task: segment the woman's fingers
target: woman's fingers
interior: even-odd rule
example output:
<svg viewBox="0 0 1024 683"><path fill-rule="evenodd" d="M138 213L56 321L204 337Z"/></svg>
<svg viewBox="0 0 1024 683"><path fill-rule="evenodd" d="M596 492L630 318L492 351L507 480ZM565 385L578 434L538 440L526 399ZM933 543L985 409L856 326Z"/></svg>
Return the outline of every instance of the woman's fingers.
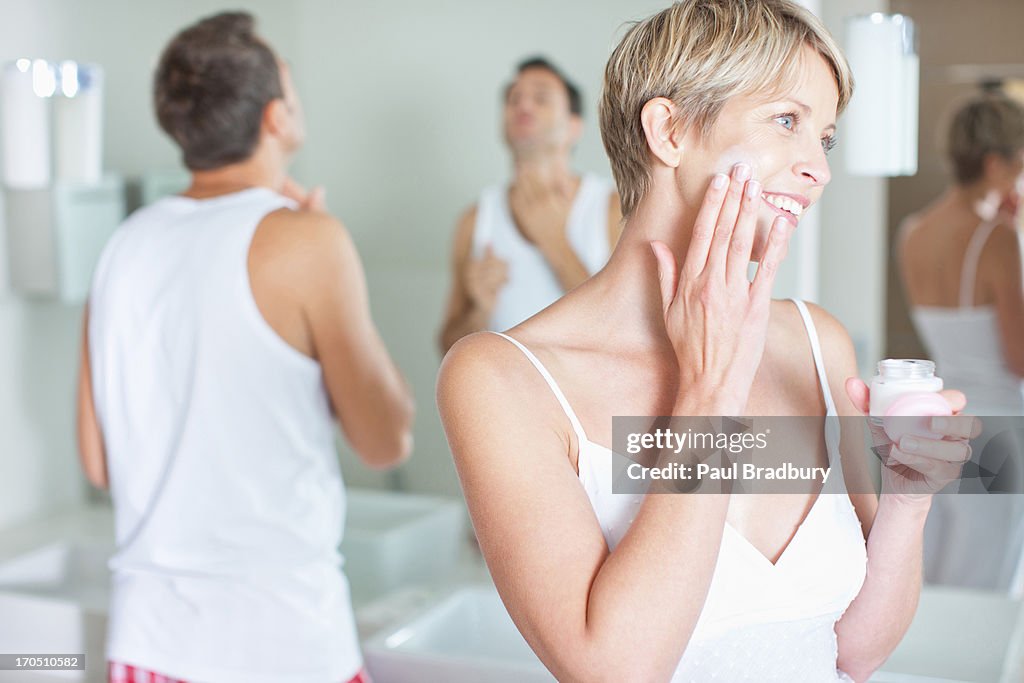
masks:
<svg viewBox="0 0 1024 683"><path fill-rule="evenodd" d="M659 241L651 241L651 247L657 262L663 313L667 313L669 307L675 297L677 288L676 277L676 260L668 246Z"/></svg>
<svg viewBox="0 0 1024 683"><path fill-rule="evenodd" d="M966 406L966 396L958 390L948 389L939 392L940 394L949 404L954 414L963 410Z"/></svg>
<svg viewBox="0 0 1024 683"><path fill-rule="evenodd" d="M768 238L767 244L751 286L751 297L756 301L766 301L770 299L771 289L779 267L786 254L792 230L786 219L780 216L774 220Z"/></svg>
<svg viewBox="0 0 1024 683"><path fill-rule="evenodd" d="M758 210L761 202L761 184L757 181L752 179L746 182L739 213L728 249L728 261L726 267L726 277L729 284L748 283L747 272L751 257L755 234Z"/></svg>
<svg viewBox="0 0 1024 683"><path fill-rule="evenodd" d="M728 190L725 196L710 245L705 271L716 275L715 280L724 280L728 252L731 244L744 195L744 189L751 173L750 167L744 164L737 164L733 170Z"/></svg>
<svg viewBox="0 0 1024 683"><path fill-rule="evenodd" d="M981 420L975 417L966 415L959 415L948 417L932 417L930 424L931 431L946 438L961 440L978 438L983 430L983 424Z"/></svg>
<svg viewBox="0 0 1024 683"><path fill-rule="evenodd" d="M901 453L923 459L935 461L961 464L969 460L971 456L971 449L967 441L952 441L928 439L916 436L903 436L900 440L897 447Z"/></svg>
<svg viewBox="0 0 1024 683"><path fill-rule="evenodd" d="M897 448L892 448L887 465L891 469L900 465L913 471L929 482L927 488L932 492L941 488L960 477L964 461L943 460L901 451ZM912 477L909 472L903 472L898 475L908 482L912 481Z"/></svg>
<svg viewBox="0 0 1024 683"><path fill-rule="evenodd" d="M702 273L707 263L709 250L722 206L730 181L729 177L720 173L713 177L707 191L692 230L690 242L682 267L686 277L693 279Z"/></svg>

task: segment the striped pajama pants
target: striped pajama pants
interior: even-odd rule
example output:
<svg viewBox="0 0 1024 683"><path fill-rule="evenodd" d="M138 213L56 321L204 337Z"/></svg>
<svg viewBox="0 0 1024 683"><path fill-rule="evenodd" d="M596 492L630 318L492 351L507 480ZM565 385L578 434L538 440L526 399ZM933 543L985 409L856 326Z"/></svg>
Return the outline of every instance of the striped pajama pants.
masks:
<svg viewBox="0 0 1024 683"><path fill-rule="evenodd" d="M188 683L188 682L133 666L114 662L108 662L108 683ZM373 683L365 669L362 669L346 683Z"/></svg>

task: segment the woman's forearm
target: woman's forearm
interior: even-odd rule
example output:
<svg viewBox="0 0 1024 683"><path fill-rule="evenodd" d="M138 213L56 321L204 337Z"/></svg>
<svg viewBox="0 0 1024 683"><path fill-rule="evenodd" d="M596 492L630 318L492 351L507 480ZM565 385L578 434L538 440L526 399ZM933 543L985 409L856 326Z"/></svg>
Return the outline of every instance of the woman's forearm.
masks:
<svg viewBox="0 0 1024 683"><path fill-rule="evenodd" d="M715 568L729 501L729 494L664 494L648 495L628 532L594 578L587 605L586 639L598 653L621 652L611 667L623 664L625 670L608 680L667 680L675 669L702 611Z"/></svg>
<svg viewBox="0 0 1024 683"><path fill-rule="evenodd" d="M838 667L857 681L866 681L872 672L882 665L900 641L911 623L918 604L922 577L923 528L932 499L908 499L892 494L885 494L880 497L877 513L867 541L867 574L861 591L836 626L838 642Z"/></svg>

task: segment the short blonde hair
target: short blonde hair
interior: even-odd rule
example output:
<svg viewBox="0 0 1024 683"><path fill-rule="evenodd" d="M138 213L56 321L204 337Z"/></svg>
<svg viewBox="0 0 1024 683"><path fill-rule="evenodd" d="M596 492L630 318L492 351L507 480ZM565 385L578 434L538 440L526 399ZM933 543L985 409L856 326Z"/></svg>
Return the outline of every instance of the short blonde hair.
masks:
<svg viewBox="0 0 1024 683"><path fill-rule="evenodd" d="M651 181L648 148L640 117L643 106L656 96L671 99L679 110L679 123L697 126L702 136L707 136L726 102L733 96L775 92L799 80L802 66L801 49L809 45L822 56L833 72L839 93L838 112L843 111L853 92L853 80L849 65L833 37L811 12L789 0L683 0L631 27L612 54L606 67L599 115L602 137L620 193L623 215L630 214L649 189Z"/></svg>
<svg viewBox="0 0 1024 683"><path fill-rule="evenodd" d="M1008 159L1024 150L1024 106L1002 92L993 92L974 97L960 107L954 116L948 132L948 152L956 182L964 186L983 178L985 160L992 153Z"/></svg>

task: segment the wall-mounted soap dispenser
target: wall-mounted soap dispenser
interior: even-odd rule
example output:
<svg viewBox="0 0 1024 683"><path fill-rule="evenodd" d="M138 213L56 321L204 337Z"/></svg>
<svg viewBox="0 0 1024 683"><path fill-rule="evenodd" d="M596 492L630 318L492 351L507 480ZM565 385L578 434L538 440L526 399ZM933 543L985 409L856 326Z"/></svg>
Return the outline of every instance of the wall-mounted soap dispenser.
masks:
<svg viewBox="0 0 1024 683"><path fill-rule="evenodd" d="M108 175L95 183L60 181L41 189L7 189L5 193L5 218L10 259L9 270L13 289L20 294L57 299L69 303L82 302L87 297L94 267L105 244L125 215L123 181L118 176Z"/></svg>
<svg viewBox="0 0 1024 683"><path fill-rule="evenodd" d="M19 294L73 303L83 301L88 293L92 272L104 245L125 215L124 181L119 176L102 173L102 107L103 71L97 66L66 61L55 65L42 60L20 59L0 69L0 128L3 144L3 203L12 289Z"/></svg>

